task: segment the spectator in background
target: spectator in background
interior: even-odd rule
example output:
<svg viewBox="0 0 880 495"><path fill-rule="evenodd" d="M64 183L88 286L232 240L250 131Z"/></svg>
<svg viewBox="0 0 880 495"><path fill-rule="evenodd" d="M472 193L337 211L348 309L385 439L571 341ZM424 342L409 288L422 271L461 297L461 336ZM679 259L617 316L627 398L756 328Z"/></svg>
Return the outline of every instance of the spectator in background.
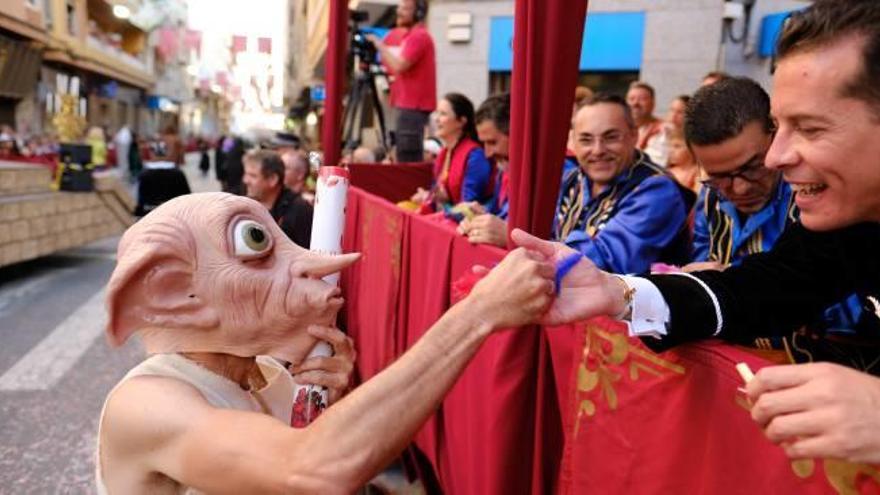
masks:
<svg viewBox="0 0 880 495"><path fill-rule="evenodd" d="M243 163L243 159L245 152L245 143L243 139L239 137L228 136L224 144L224 150L225 154L224 161L224 171L226 180L223 191L235 194L243 194L242 177L244 173Z"/></svg>
<svg viewBox="0 0 880 495"><path fill-rule="evenodd" d="M285 187L284 183L285 173L285 164L276 152L268 150L254 150L247 153L243 160L244 168L243 183L246 189L246 195L262 204L268 209L270 214L287 236L295 243L308 250L310 244L313 210L312 206L298 194Z"/></svg>
<svg viewBox="0 0 880 495"><path fill-rule="evenodd" d="M104 166L107 162L107 145L104 130L98 126L92 126L88 131L86 141L92 148L92 155L91 164L95 166Z"/></svg>
<svg viewBox="0 0 880 495"><path fill-rule="evenodd" d="M221 135L215 140L214 157L215 177L218 182L220 182L222 190L226 190L226 179L225 160L226 154L231 147L231 140L229 143L227 148L227 140L229 136Z"/></svg>
<svg viewBox="0 0 880 495"><path fill-rule="evenodd" d="M114 136L113 140L116 154L116 164L117 170L121 177L130 182L134 179L128 175L130 171L129 158L129 150L132 144L132 133L128 125L123 124Z"/></svg>
<svg viewBox="0 0 880 495"><path fill-rule="evenodd" d="M697 90L688 107L685 126L686 139L705 176L703 189L696 205L693 261L702 263L691 268L723 268L750 254L768 251L790 223L796 221L794 199L790 186L782 180L780 171L764 167L764 158L772 142L774 128L770 115L770 98L760 85L748 78L728 78Z"/></svg>
<svg viewBox="0 0 880 495"><path fill-rule="evenodd" d="M373 150L365 146L359 146L349 153L345 153L341 160L341 164L346 165L353 163L358 163L371 164L376 163L376 156Z"/></svg>
<svg viewBox="0 0 880 495"><path fill-rule="evenodd" d="M662 121L653 115L655 108L655 91L652 86L644 82L636 81L631 84L626 96L626 102L629 107L638 131L636 146L638 149L643 150L648 146L649 140L661 132L662 126Z"/></svg>
<svg viewBox="0 0 880 495"><path fill-rule="evenodd" d="M709 71L703 78L700 85L701 87L713 84L720 81L731 77L730 75L722 71Z"/></svg>
<svg viewBox="0 0 880 495"><path fill-rule="evenodd" d="M291 191L296 194L302 194L306 192L306 183L309 173L309 165L307 157L303 151L290 151L290 150L280 155L285 168L284 179L284 185Z"/></svg>
<svg viewBox="0 0 880 495"><path fill-rule="evenodd" d="M383 41L374 35L367 35L368 39L376 46L383 63L392 77L390 103L397 111L396 140L396 162L419 162L423 160L423 148L424 130L430 114L434 109L437 101L435 49L433 39L424 24L428 9L427 0L400 0L397 9L396 21L397 27L391 30Z"/></svg>
<svg viewBox="0 0 880 495"><path fill-rule="evenodd" d="M636 148L637 128L626 101L616 96L599 94L578 110L574 118L575 152L580 166L564 178L558 202L554 232L554 237L582 253L601 269L617 273L640 273L648 270L653 262L680 263L688 259L690 238L686 220L695 198L692 192L681 187L645 154Z"/></svg>
<svg viewBox="0 0 880 495"><path fill-rule="evenodd" d="M210 158L208 153L209 147L207 141L200 137L199 137L197 141L197 146L199 150L200 154L200 158L199 169L201 171L202 177L207 177L208 173L210 169Z"/></svg>
<svg viewBox="0 0 880 495"><path fill-rule="evenodd" d="M292 133L279 131L273 137L266 146L268 148L276 151L279 155L283 155L287 152L300 150L302 146L302 142L298 135Z"/></svg>
<svg viewBox="0 0 880 495"><path fill-rule="evenodd" d="M662 124L661 131L649 140L648 144L644 150L655 163L662 166L666 166L668 161L670 133L682 134L684 131L684 121L687 104L690 99L690 95L678 95L670 104L668 112Z"/></svg>
<svg viewBox="0 0 880 495"><path fill-rule="evenodd" d="M493 161L496 169L494 180L494 191L488 202L483 205L473 202L468 205L476 215L471 219L465 219L459 224L458 232L467 237L470 242L476 244L489 244L501 247L507 247L507 223L509 200L509 177L508 173L510 109L510 95L506 93L491 96L480 105L475 114L475 123L479 140L483 145L484 152L487 158Z"/></svg>
<svg viewBox="0 0 880 495"><path fill-rule="evenodd" d="M667 170L679 184L699 194L702 184L700 181L700 169L693 154L687 144L683 131L672 129L667 136L668 157Z"/></svg>
<svg viewBox="0 0 880 495"><path fill-rule="evenodd" d="M420 188L411 200L418 205L431 200L440 209L445 205L454 205L464 201L482 203L487 202L491 195L490 184L492 168L478 140L473 104L467 97L459 93L448 93L439 101L435 115L436 137L443 141L443 147L438 156L434 168L434 186L430 192Z"/></svg>
<svg viewBox="0 0 880 495"><path fill-rule="evenodd" d="M160 138L163 145L164 155L161 159L171 162L178 166L184 165L185 161L185 151L183 142L178 134L178 130L175 125L171 124L165 127Z"/></svg>

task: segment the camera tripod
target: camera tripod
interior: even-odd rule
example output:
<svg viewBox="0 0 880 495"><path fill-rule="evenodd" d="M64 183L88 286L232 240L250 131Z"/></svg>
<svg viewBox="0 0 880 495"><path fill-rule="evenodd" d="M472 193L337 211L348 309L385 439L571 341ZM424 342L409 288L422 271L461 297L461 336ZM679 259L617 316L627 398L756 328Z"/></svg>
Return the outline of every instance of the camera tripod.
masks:
<svg viewBox="0 0 880 495"><path fill-rule="evenodd" d="M352 85L349 91L343 118L343 141L345 149L355 149L360 143L360 137L365 116L372 110L378 118L382 145L387 151L388 147L386 140L386 128L384 112L380 102L375 80L375 75L370 65L362 62Z"/></svg>

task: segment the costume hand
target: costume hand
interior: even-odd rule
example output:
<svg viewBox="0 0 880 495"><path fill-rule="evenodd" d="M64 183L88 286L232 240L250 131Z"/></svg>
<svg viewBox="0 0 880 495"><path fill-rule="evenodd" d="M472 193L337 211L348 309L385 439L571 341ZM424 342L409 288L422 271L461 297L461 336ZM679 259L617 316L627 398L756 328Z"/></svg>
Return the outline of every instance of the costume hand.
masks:
<svg viewBox="0 0 880 495"><path fill-rule="evenodd" d="M723 264L716 261L707 261L705 262L694 262L686 265L682 267L682 271L689 273L699 271L713 270L718 271L724 271L728 265Z"/></svg>
<svg viewBox="0 0 880 495"><path fill-rule="evenodd" d="M831 458L861 463L880 464L880 379L853 369L830 363L810 363L797 365L774 366L761 369L745 388L754 405L751 411L753 419L763 428L768 439L782 446L788 456L795 459L806 458Z"/></svg>
<svg viewBox="0 0 880 495"><path fill-rule="evenodd" d="M466 235L472 244L489 244L504 248L507 247L507 225L505 221L496 216L489 214L482 214L471 219L464 230L460 225L459 231Z"/></svg>
<svg viewBox="0 0 880 495"><path fill-rule="evenodd" d="M562 280L560 291L547 312L539 322L545 325L558 325L582 320L601 315L616 315L622 312L626 305L623 284L610 275L600 270L585 256ZM511 237L515 245L540 253L554 264L577 251L563 244L540 239L516 228L512 233Z"/></svg>
<svg viewBox="0 0 880 495"><path fill-rule="evenodd" d="M478 282L465 300L466 304L473 305L475 314L479 315L491 324L494 329L511 328L536 322L545 311L552 300L555 288L554 284L555 266L539 254L522 249L516 249L510 253L482 279ZM485 271L485 268L478 267L475 269Z"/></svg>
<svg viewBox="0 0 880 495"><path fill-rule="evenodd" d="M308 328L309 334L318 339L328 342L333 349L333 355L328 357L311 357L296 365L291 365L290 370L294 375L295 382L302 385L319 385L327 388L329 403L332 404L340 398L348 388L356 357L352 339L336 328L315 325Z"/></svg>

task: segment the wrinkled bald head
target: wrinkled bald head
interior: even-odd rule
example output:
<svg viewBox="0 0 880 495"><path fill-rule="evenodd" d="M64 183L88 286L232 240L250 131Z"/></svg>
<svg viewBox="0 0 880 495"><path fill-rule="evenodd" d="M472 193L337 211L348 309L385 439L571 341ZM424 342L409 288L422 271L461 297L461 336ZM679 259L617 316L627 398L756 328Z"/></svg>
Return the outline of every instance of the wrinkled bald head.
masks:
<svg viewBox="0 0 880 495"><path fill-rule="evenodd" d="M133 332L140 332L149 353L180 352L216 352L242 356L271 355L297 363L301 361L315 342L305 329L312 324L333 324L343 301L337 288L319 280L324 276L338 271L356 260L359 255L325 256L302 249L287 238L262 205L250 199L223 193L203 193L178 197L160 206L126 231L118 247L117 264L108 286L108 339L115 345L121 345Z"/></svg>

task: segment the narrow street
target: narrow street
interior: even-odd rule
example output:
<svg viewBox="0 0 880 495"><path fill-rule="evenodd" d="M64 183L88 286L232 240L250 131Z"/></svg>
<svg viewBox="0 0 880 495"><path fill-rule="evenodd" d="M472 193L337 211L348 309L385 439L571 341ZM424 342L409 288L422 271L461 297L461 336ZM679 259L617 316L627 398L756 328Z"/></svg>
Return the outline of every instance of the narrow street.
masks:
<svg viewBox="0 0 880 495"><path fill-rule="evenodd" d="M132 340L120 349L110 349L103 336L106 315L104 307L104 287L114 267L117 238L109 238L84 247L0 269L0 426L0 494L94 493L94 458L98 416L105 396L126 371L142 359L143 350L139 342ZM198 170L198 154L189 154L185 170L194 192L219 190L211 175L203 179Z"/></svg>

